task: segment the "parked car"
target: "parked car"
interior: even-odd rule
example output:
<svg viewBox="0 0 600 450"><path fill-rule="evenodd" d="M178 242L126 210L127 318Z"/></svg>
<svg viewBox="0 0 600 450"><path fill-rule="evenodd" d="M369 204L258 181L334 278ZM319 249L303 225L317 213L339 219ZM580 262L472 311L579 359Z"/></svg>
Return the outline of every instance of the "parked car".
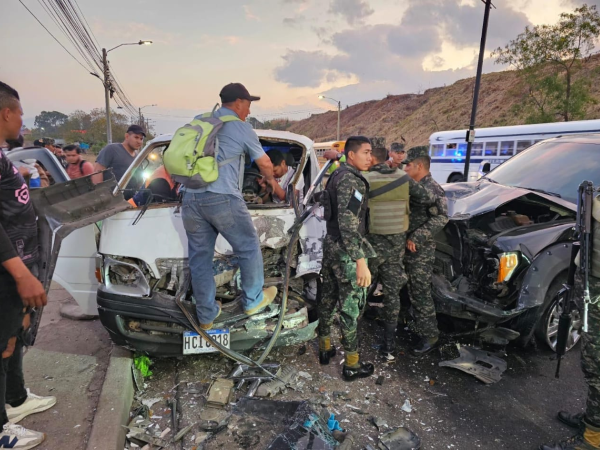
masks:
<svg viewBox="0 0 600 450"><path fill-rule="evenodd" d="M538 143L500 165L476 182L445 184L445 189L448 202L450 221L436 237L437 248L433 282L433 291L437 312L452 318L455 325L462 324L471 329L475 327L505 327L520 332L519 343L525 344L535 337L555 349L560 305L556 305L555 294L565 281L574 234L574 225L577 206L575 202L578 186L584 179L600 184L600 135L591 134L554 138ZM580 338L580 318L577 311L567 348L572 348Z"/></svg>

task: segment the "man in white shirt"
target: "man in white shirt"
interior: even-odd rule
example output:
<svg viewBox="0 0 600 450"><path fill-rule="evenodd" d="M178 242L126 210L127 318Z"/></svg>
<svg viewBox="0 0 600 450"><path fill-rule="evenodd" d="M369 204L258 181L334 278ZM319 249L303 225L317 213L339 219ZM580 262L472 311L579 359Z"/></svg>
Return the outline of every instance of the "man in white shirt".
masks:
<svg viewBox="0 0 600 450"><path fill-rule="evenodd" d="M286 201L286 195L289 184L294 178L296 174L296 170L287 163L286 156L283 152L273 149L267 153L273 165L274 178L270 183L261 178L258 181L264 191L259 194L262 198L271 192L273 202L278 203L282 203ZM295 190L299 192L299 201L301 201L303 196L304 181L301 175L295 185Z"/></svg>

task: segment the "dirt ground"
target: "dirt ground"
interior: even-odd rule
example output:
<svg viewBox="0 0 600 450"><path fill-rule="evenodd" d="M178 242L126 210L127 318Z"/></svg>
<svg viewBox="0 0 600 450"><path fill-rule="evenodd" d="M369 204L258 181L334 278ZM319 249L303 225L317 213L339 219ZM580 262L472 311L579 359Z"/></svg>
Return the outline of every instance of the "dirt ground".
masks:
<svg viewBox="0 0 600 450"><path fill-rule="evenodd" d="M438 351L419 359L408 356L406 339L400 338L400 354L395 363L385 364L377 359L378 342L374 337L382 333L377 323L364 320L361 326L361 359L376 362L376 372L372 377L347 383L340 379L343 356L338 343L338 353L329 366L319 366L317 340L301 345L277 349L270 355L267 362L278 362L304 372L298 379L296 391L289 389L273 398L281 401L308 400L318 413L322 406L335 415L341 426L355 436L356 444L353 448L377 447L378 438L386 431L400 426L408 427L420 436L423 449L488 449L534 449L542 443L572 434L572 430L555 420L557 410L581 411L585 401L585 387L579 365L579 345L566 356L560 379L554 379L555 359L550 350L530 348L526 350L508 347L507 354L508 369L498 383L487 385L469 375L455 369L438 367L441 357ZM243 420L234 415L226 428L199 445L194 440L206 436L200 432L199 421L204 418L207 391L212 377L227 376L234 363L219 355L154 360L152 377L146 380L146 388L140 399L155 399L151 409L153 428L161 431L171 428L164 436L169 441L174 435L169 399L177 398L177 432L192 424L190 431L177 443L167 445L167 449L265 449L277 433L255 421ZM374 417L381 419L389 426L381 425L381 431L371 422ZM401 409L408 399L413 411L408 413ZM383 385L377 385L376 381L379 375L384 375ZM245 394L245 389L236 394L233 402Z"/></svg>

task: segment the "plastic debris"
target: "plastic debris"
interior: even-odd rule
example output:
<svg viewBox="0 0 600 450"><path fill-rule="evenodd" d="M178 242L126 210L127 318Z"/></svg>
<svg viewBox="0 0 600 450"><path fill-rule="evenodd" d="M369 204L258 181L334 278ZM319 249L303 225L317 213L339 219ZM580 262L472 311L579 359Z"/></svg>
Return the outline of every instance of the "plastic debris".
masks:
<svg viewBox="0 0 600 450"><path fill-rule="evenodd" d="M136 355L134 358L134 365L136 369L138 369L143 377L147 377L152 376L153 372L149 369L152 363L149 357L145 355Z"/></svg>
<svg viewBox="0 0 600 450"><path fill-rule="evenodd" d="M412 411L412 406L409 399L407 399L404 403L402 407L401 408L404 412L411 413Z"/></svg>
<svg viewBox="0 0 600 450"><path fill-rule="evenodd" d="M298 376L298 373L294 367L290 366L281 369L277 372L277 376L283 381L277 379L266 383L261 384L256 392L255 397L272 397L276 395L285 389L287 384L294 383Z"/></svg>
<svg viewBox="0 0 600 450"><path fill-rule="evenodd" d="M160 398L151 398L147 399L143 399L142 401L142 405L146 406L147 408L151 408L153 405L161 400Z"/></svg>
<svg viewBox="0 0 600 450"><path fill-rule="evenodd" d="M460 357L449 361L443 361L439 363L439 367L450 367L460 370L473 376L487 384L491 384L500 381L502 375L507 368L507 362L504 360L488 352L470 347L461 346L459 349Z"/></svg>
<svg viewBox="0 0 600 450"><path fill-rule="evenodd" d="M334 414L330 414L330 416L327 422L327 425L330 431L332 431L332 432L336 430L340 431L344 431L340 426L338 421L336 419L335 421L335 416Z"/></svg>
<svg viewBox="0 0 600 450"><path fill-rule="evenodd" d="M376 383L378 385L383 385L385 379L386 378L382 375L377 378Z"/></svg>

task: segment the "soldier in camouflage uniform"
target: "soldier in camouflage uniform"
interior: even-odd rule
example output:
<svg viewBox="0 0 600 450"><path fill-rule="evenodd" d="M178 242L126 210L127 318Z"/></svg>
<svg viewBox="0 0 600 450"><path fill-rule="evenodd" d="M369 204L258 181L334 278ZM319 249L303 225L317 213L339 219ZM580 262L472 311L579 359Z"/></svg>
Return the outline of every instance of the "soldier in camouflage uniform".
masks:
<svg viewBox="0 0 600 450"><path fill-rule="evenodd" d="M407 234L407 252L405 258L405 263L409 279L408 287L411 303L413 307L416 326L420 339L419 343L411 349L411 353L416 356L424 355L435 348L439 334L436 317L435 307L431 293L431 285L433 266L435 258L435 244L434 237L445 225L448 221L447 201L443 190L439 184L433 180L430 171L430 159L427 146L413 147L408 151L405 170L411 177L429 191L435 198L435 205L431 207L424 206L411 203L410 225Z"/></svg>
<svg viewBox="0 0 600 450"><path fill-rule="evenodd" d="M347 162L343 163L329 178L322 200L326 210L327 234L324 242L322 272L323 280L322 297L318 305L319 321L319 359L321 364L328 364L331 357L335 356L337 350L331 344L331 327L336 309L339 313L341 327L342 341L346 355L343 371L343 378L347 381L369 376L374 372L374 365L359 362L357 328L357 324L360 311L366 302L366 289L372 282L366 259L376 255L365 237L368 196L369 192L368 183L360 173L371 166L371 145L368 138L359 136L349 138L346 142L344 151Z"/></svg>
<svg viewBox="0 0 600 450"><path fill-rule="evenodd" d="M588 393L585 412L573 415L563 411L559 412L559 420L580 430L578 434L568 439L554 444L541 446L540 450L585 450L600 449L600 300L600 249L600 196L593 201L593 221L591 267L589 279L590 298L593 303L588 306L588 332L582 335L582 346L581 365L588 388ZM577 298L583 298L583 280L578 272L576 279L575 294Z"/></svg>
<svg viewBox="0 0 600 450"><path fill-rule="evenodd" d="M434 197L429 191L411 178L403 170L389 167L387 163L388 151L384 148L373 148L373 165L365 176L370 185L369 206L370 210L369 233L367 238L377 254L375 258L368 259L373 282L379 281L383 286L383 310L380 316L384 322L384 337L381 352L384 359L389 362L394 361L395 336L400 310L400 291L407 281L403 261L406 245L406 232L409 227L409 203L429 207L434 203Z"/></svg>

